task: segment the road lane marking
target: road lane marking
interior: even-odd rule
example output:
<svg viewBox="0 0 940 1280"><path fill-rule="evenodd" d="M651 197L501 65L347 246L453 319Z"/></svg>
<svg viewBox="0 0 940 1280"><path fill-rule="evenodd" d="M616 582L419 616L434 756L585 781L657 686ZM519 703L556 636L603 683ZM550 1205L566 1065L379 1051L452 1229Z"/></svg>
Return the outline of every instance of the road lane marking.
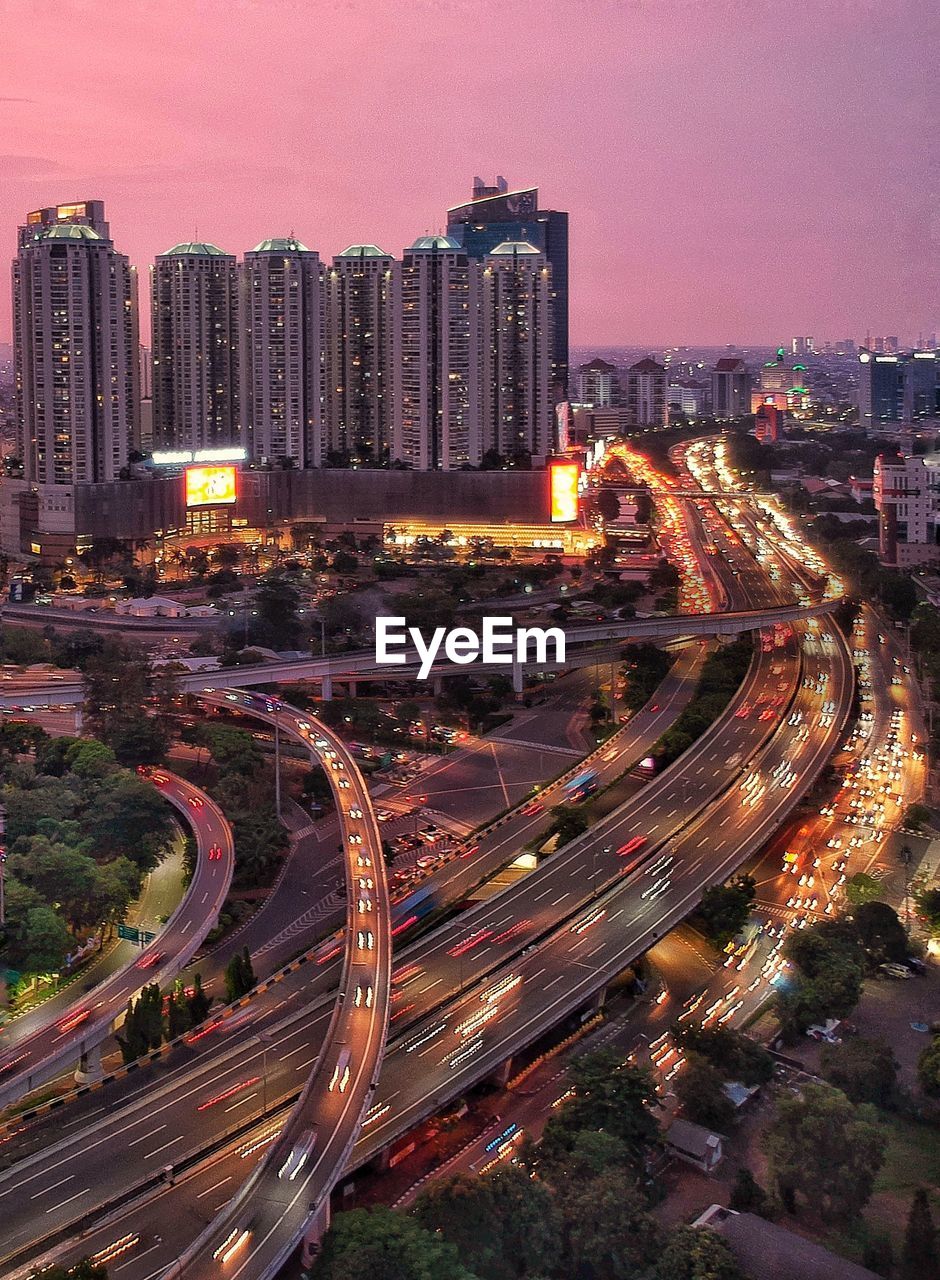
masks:
<svg viewBox="0 0 940 1280"><path fill-rule="evenodd" d="M34 1200L63 1185L69 1181L73 1180L76 1175L73 1174L68 1176L60 1181L33 1194L30 1198Z"/></svg>

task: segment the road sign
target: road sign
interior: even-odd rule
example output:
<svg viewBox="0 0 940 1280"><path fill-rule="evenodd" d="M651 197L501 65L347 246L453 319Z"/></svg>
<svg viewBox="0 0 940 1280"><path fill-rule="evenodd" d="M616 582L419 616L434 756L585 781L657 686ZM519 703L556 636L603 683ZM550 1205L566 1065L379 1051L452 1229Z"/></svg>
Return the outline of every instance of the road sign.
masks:
<svg viewBox="0 0 940 1280"><path fill-rule="evenodd" d="M128 940L138 945L141 941L141 935L138 927L119 924L117 930L119 939Z"/></svg>
<svg viewBox="0 0 940 1280"><path fill-rule="evenodd" d="M155 938L155 933L153 932L142 930L138 930L139 938L141 945L149 945Z"/></svg>

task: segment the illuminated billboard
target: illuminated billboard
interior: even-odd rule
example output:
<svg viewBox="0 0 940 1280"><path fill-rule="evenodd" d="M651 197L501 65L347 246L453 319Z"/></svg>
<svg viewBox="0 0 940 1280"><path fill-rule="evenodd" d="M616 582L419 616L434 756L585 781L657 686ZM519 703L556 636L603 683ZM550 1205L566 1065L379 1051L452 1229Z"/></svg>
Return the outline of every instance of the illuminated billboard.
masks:
<svg viewBox="0 0 940 1280"><path fill-rule="evenodd" d="M230 505L236 502L236 467L232 465L203 465L186 467L185 472L185 491L187 508L201 507L213 505Z"/></svg>
<svg viewBox="0 0 940 1280"><path fill-rule="evenodd" d="M570 522L578 519L578 487L580 468L577 462L556 461L550 465L550 517L552 523Z"/></svg>

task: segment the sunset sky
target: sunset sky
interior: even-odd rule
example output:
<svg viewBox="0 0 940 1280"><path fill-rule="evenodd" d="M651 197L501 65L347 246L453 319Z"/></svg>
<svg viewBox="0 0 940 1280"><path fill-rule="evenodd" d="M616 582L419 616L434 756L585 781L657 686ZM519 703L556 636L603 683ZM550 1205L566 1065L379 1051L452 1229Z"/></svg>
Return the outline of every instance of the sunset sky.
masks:
<svg viewBox="0 0 940 1280"><path fill-rule="evenodd" d="M936 71L940 49L940 6L933 0L370 0L42 0L0 0L0 238L12 257L17 226L32 206L102 197L116 245L144 270L158 251L197 235L239 255L263 238L292 231L327 258L357 240L377 243L396 255L419 234L443 226L445 208L469 196L473 174L541 187L542 203L571 213L571 334L573 343L778 341L798 332L829 338L940 330L940 116ZM9 286L0 288L0 341L10 340Z"/></svg>

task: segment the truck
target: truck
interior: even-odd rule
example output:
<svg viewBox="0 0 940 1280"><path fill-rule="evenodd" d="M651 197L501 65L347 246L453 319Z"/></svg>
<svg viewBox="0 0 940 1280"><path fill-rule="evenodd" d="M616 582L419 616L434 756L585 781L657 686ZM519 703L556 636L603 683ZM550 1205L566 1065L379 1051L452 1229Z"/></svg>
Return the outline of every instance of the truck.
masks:
<svg viewBox="0 0 940 1280"><path fill-rule="evenodd" d="M416 889L391 907L392 936L397 936L422 919L435 909L437 901L434 889L426 885Z"/></svg>
<svg viewBox="0 0 940 1280"><path fill-rule="evenodd" d="M595 770L590 769L565 782L563 789L565 800L571 803L577 803L586 799L596 793L598 786L598 775Z"/></svg>

